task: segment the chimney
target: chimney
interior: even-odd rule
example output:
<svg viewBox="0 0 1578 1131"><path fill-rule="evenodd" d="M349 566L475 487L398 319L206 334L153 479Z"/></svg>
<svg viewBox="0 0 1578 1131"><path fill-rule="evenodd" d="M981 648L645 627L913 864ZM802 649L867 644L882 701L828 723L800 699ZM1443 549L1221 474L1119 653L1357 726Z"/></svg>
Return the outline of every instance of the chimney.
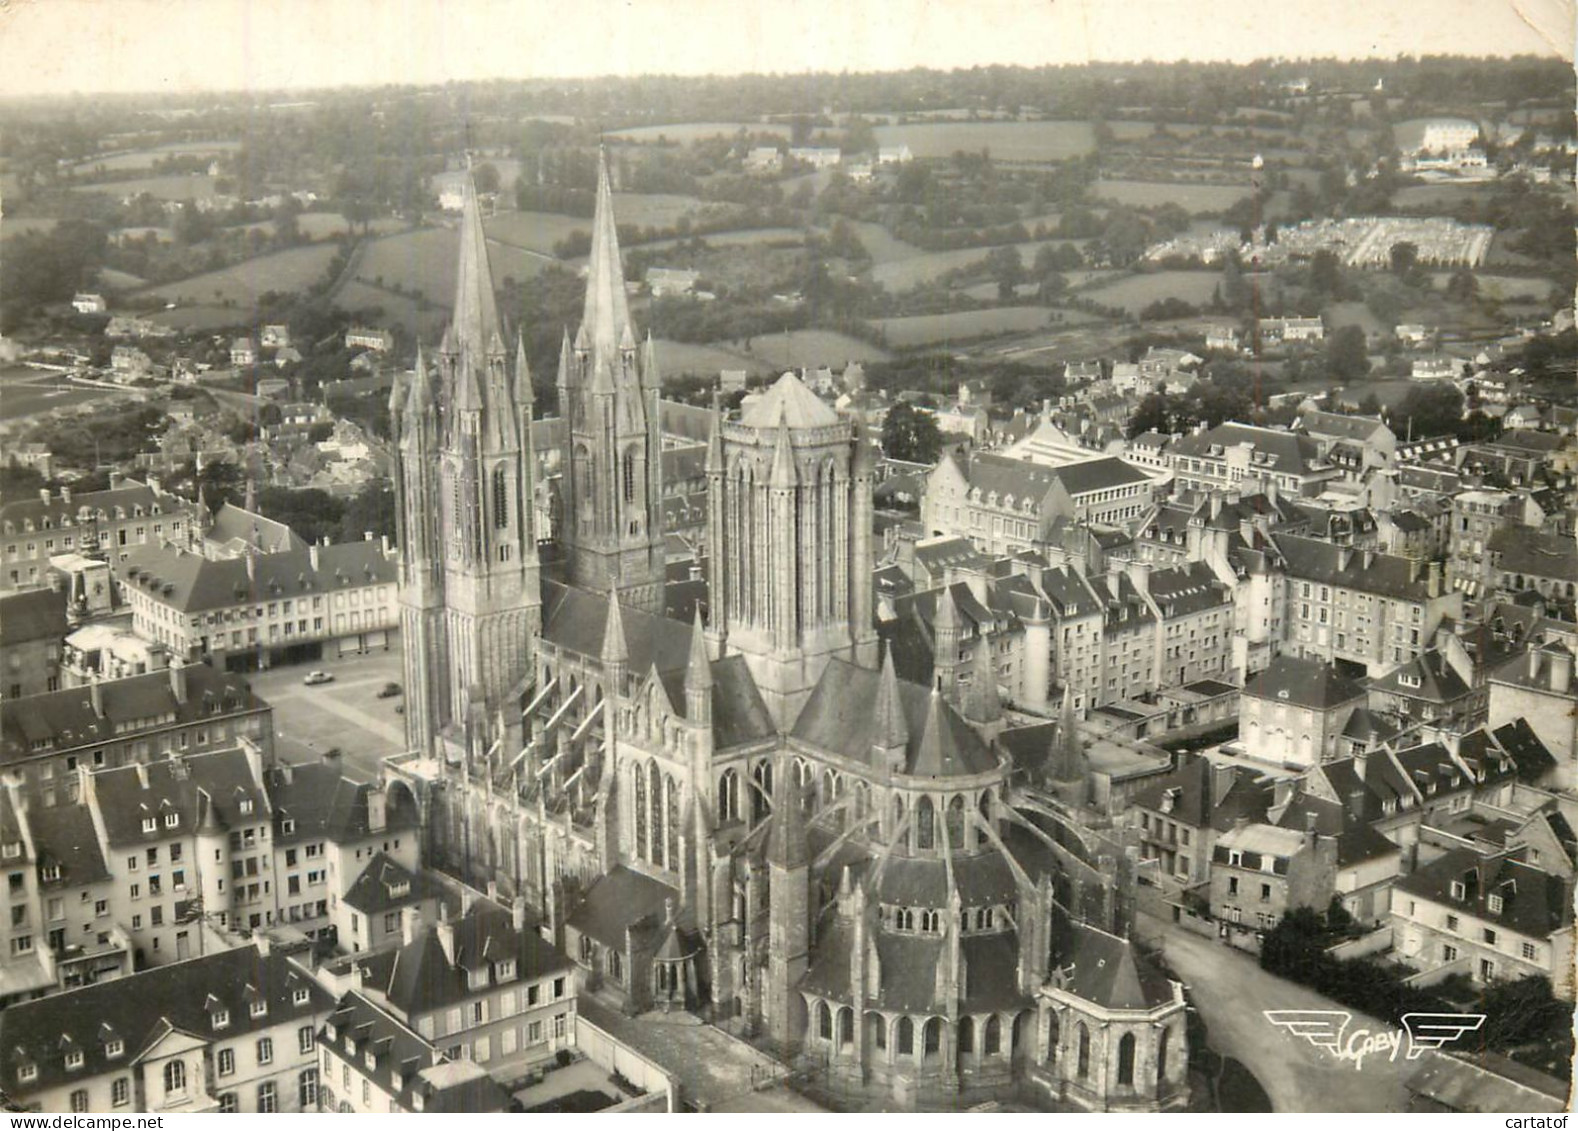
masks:
<svg viewBox="0 0 1578 1131"><path fill-rule="evenodd" d="M42 487L38 489L39 491L40 501L46 504L50 503L50 493L47 487Z"/></svg>
<svg viewBox="0 0 1578 1131"><path fill-rule="evenodd" d="M1233 831L1243 831L1249 826L1250 820L1248 816L1240 815L1234 817L1233 822Z"/></svg>
<svg viewBox="0 0 1578 1131"><path fill-rule="evenodd" d="M1376 555L1375 550L1367 548L1363 552L1362 562L1364 571L1368 571L1373 568Z"/></svg>
<svg viewBox="0 0 1578 1131"><path fill-rule="evenodd" d="M409 946L415 942L420 935L422 927L422 916L420 906L406 906L402 912L401 920L403 945Z"/></svg>
<svg viewBox="0 0 1578 1131"><path fill-rule="evenodd" d="M391 554L391 548L389 538L387 534L380 536L380 542L382 555L387 559Z"/></svg>
<svg viewBox="0 0 1578 1131"><path fill-rule="evenodd" d="M98 674L94 673L89 681L90 698L95 717L103 718L105 714L101 681Z"/></svg>
<svg viewBox="0 0 1578 1131"><path fill-rule="evenodd" d="M1131 581L1136 589L1142 594L1149 594L1149 583L1150 563L1136 560L1128 563L1128 571Z"/></svg>
<svg viewBox="0 0 1578 1131"><path fill-rule="evenodd" d="M376 833L382 833L387 827L387 792L385 788L377 784L368 789L366 796L367 802L368 826L369 832Z"/></svg>
<svg viewBox="0 0 1578 1131"><path fill-rule="evenodd" d="M1551 676L1550 687L1553 692L1564 695L1568 694L1571 686L1574 660L1572 654L1564 650L1557 650L1552 652L1551 663Z"/></svg>
<svg viewBox="0 0 1578 1131"><path fill-rule="evenodd" d="M1219 518L1222 507L1222 497L1220 493L1213 491L1210 496L1210 517L1213 522Z"/></svg>
<svg viewBox="0 0 1578 1131"><path fill-rule="evenodd" d="M62 485L60 488L60 498L62 503L66 505L70 504L72 500L72 491L69 485Z"/></svg>
<svg viewBox="0 0 1578 1131"><path fill-rule="evenodd" d="M150 473L146 478L149 487L155 496L160 496L163 494L162 481Z"/></svg>
<svg viewBox="0 0 1578 1131"><path fill-rule="evenodd" d="M256 584L256 562L253 553L243 551L248 582Z"/></svg>
<svg viewBox="0 0 1578 1131"><path fill-rule="evenodd" d="M171 690L178 704L185 705L188 697L188 686L185 665L173 656L168 670Z"/></svg>
<svg viewBox="0 0 1578 1131"><path fill-rule="evenodd" d="M1109 592L1113 599L1121 599L1121 587L1120 574L1115 571L1107 573L1105 579Z"/></svg>
<svg viewBox="0 0 1578 1131"><path fill-rule="evenodd" d="M443 918L436 926L435 930L438 940L448 962L452 967L455 963L455 939L454 924Z"/></svg>
<svg viewBox="0 0 1578 1131"><path fill-rule="evenodd" d="M1338 567L1339 571L1345 571L1350 567L1353 555L1353 549L1349 546L1339 547L1338 554Z"/></svg>
<svg viewBox="0 0 1578 1131"><path fill-rule="evenodd" d="M514 930L518 933L524 933L526 926L526 902L525 897L517 894L511 902L512 923Z"/></svg>
<svg viewBox="0 0 1578 1131"><path fill-rule="evenodd" d="M1211 795L1210 802L1213 807L1220 804L1232 787L1236 773L1234 765L1223 763L1215 763L1210 766L1211 780Z"/></svg>
<svg viewBox="0 0 1578 1131"><path fill-rule="evenodd" d="M1367 753L1360 751L1353 756L1353 760L1355 776L1362 782L1366 780L1367 764Z"/></svg>
<svg viewBox="0 0 1578 1131"><path fill-rule="evenodd" d="M364 531L364 541L370 542L374 540L374 533L371 531Z"/></svg>
<svg viewBox="0 0 1578 1131"><path fill-rule="evenodd" d="M124 477L121 472L112 470L109 474L109 486L111 490L120 489L124 483Z"/></svg>
<svg viewBox="0 0 1578 1131"><path fill-rule="evenodd" d="M487 898L492 902L498 902L498 887L497 882L493 880L488 880L486 887Z"/></svg>
<svg viewBox="0 0 1578 1131"><path fill-rule="evenodd" d="M1531 680L1538 678L1541 664L1541 649L1535 646L1530 646L1528 653L1528 675Z"/></svg>
<svg viewBox="0 0 1578 1131"><path fill-rule="evenodd" d="M140 790L147 790L149 786L148 771L147 764L141 760L134 763Z"/></svg>
<svg viewBox="0 0 1578 1131"><path fill-rule="evenodd" d="M311 570L315 573L321 569L320 562L319 546L316 544L309 545L309 562Z"/></svg>
<svg viewBox="0 0 1578 1131"><path fill-rule="evenodd" d="M260 958L266 958L270 955L271 943L268 935L264 932L259 931L254 934L254 942L257 953Z"/></svg>
<svg viewBox="0 0 1578 1131"><path fill-rule="evenodd" d="M1427 595L1432 598L1440 596L1442 592L1442 571L1440 562L1432 561L1428 564L1427 573Z"/></svg>

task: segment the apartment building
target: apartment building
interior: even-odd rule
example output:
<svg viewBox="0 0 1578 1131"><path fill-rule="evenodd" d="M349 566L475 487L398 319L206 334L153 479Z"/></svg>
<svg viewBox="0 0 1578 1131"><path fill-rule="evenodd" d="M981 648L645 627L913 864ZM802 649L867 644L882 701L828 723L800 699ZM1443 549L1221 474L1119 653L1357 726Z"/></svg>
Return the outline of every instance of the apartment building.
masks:
<svg viewBox="0 0 1578 1131"><path fill-rule="evenodd" d="M1317 494L1326 482L1341 477L1342 471L1323 456L1322 444L1313 437L1283 430L1229 422L1182 437L1171 445L1166 455L1180 491L1273 489L1299 497Z"/></svg>
<svg viewBox="0 0 1578 1131"><path fill-rule="evenodd" d="M12 1006L0 1013L0 1080L8 1097L26 1110L60 1113L264 1113L317 1111L318 1065L315 1037L333 1002L306 970L259 938L253 945L197 957L113 983L99 984Z"/></svg>

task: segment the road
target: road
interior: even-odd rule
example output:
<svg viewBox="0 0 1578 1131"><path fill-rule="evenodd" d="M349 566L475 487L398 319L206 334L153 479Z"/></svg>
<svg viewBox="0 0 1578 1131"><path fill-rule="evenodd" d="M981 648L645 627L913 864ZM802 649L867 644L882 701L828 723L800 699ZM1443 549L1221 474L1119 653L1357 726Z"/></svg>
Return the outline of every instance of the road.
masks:
<svg viewBox="0 0 1578 1131"><path fill-rule="evenodd" d="M1161 932L1164 960L1189 987L1191 1001L1207 1025L1212 1049L1241 1061L1262 1084L1277 1112L1407 1111L1408 1096L1402 1082L1420 1066L1401 1058L1395 1064L1378 1056L1366 1060L1358 1070L1269 1022L1262 1011L1278 1009L1347 1009L1343 1006L1299 985L1264 972L1252 956L1143 914L1135 934L1148 939ZM1392 1030L1392 1026L1356 1014L1347 1029Z"/></svg>

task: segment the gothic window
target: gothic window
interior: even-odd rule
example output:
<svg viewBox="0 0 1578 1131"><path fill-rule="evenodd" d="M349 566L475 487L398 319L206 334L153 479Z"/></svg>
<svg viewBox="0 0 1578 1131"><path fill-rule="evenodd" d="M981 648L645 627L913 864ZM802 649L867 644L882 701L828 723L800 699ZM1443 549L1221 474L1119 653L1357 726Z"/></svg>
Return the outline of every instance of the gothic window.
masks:
<svg viewBox="0 0 1578 1131"><path fill-rule="evenodd" d="M983 1052L987 1055L996 1055L1000 1053L1001 1039L1001 1021L996 1015L992 1015L987 1020L984 1026L983 1041Z"/></svg>
<svg viewBox="0 0 1578 1131"><path fill-rule="evenodd" d="M1170 1029L1164 1027L1160 1032L1158 1038L1157 1061L1157 1080L1163 1083L1166 1079L1168 1046L1170 1034Z"/></svg>
<svg viewBox="0 0 1578 1131"><path fill-rule="evenodd" d="M988 839L986 830L990 825L990 793L983 792L980 797L978 805L980 821L977 831L977 845L985 845Z"/></svg>
<svg viewBox="0 0 1578 1131"><path fill-rule="evenodd" d="M719 823L739 821L738 776L735 770L729 769L722 774L719 780L717 804Z"/></svg>
<svg viewBox="0 0 1578 1131"><path fill-rule="evenodd" d="M505 468L501 465L494 470L492 479L493 509L494 527L498 529L507 528L509 524L508 497Z"/></svg>
<svg viewBox="0 0 1578 1131"><path fill-rule="evenodd" d="M913 1054L914 1036L913 1031L914 1025L908 1016L900 1018L897 1031L897 1051L901 1054Z"/></svg>
<svg viewBox="0 0 1578 1131"><path fill-rule="evenodd" d="M1086 1079L1089 1075L1090 1043L1089 1032L1085 1024L1081 1021L1077 1027L1077 1078Z"/></svg>
<svg viewBox="0 0 1578 1131"><path fill-rule="evenodd" d="M634 789L635 829L635 847L637 855L642 858L646 858L646 849L648 833L649 801L648 802L647 776L642 766L638 763L632 766L632 773Z"/></svg>
<svg viewBox="0 0 1578 1131"><path fill-rule="evenodd" d="M958 1051L968 1053L974 1051L974 1023L971 1017L966 1016L960 1020L957 1033Z"/></svg>
<svg viewBox="0 0 1578 1131"><path fill-rule="evenodd" d="M949 802L946 815L946 832L949 846L953 849L958 849L964 847L964 801L962 795L954 795Z"/></svg>
<svg viewBox="0 0 1578 1131"><path fill-rule="evenodd" d="M651 841L647 849L646 858L656 864L664 865L665 826L664 787L663 779L657 763L655 761L648 764Z"/></svg>
<svg viewBox="0 0 1578 1131"><path fill-rule="evenodd" d="M794 768L798 798L803 812L809 815L813 811L816 799L812 789L813 771L811 767L805 760L797 758L794 762Z"/></svg>
<svg viewBox="0 0 1578 1131"><path fill-rule="evenodd" d="M755 787L752 792L751 800L752 822L760 821L766 817L773 792L773 764L765 760L758 763L753 772Z"/></svg>
<svg viewBox="0 0 1578 1131"><path fill-rule="evenodd" d="M1134 1082L1135 1053L1136 1039L1133 1033L1126 1033L1120 1040L1118 1046L1118 1085L1132 1086Z"/></svg>
<svg viewBox="0 0 1578 1131"><path fill-rule="evenodd" d="M934 809L931 799L924 795L917 804L915 817L916 831L916 846L920 849L931 849L935 847L934 840Z"/></svg>
<svg viewBox="0 0 1578 1131"><path fill-rule="evenodd" d="M682 868L679 849L680 823L678 810L680 787L672 776L665 776L665 790L667 807L665 825L667 832L667 867L674 871Z"/></svg>
<svg viewBox="0 0 1578 1131"><path fill-rule="evenodd" d="M895 795L893 799L893 837L899 836L905 820L905 802L902 795Z"/></svg>
<svg viewBox="0 0 1578 1131"><path fill-rule="evenodd" d="M635 448L625 450L622 461L622 474L623 498L626 503L633 503L635 494Z"/></svg>
<svg viewBox="0 0 1578 1131"><path fill-rule="evenodd" d="M818 1002L817 1009L817 1015L818 1037L830 1040L832 1036L832 1023L831 1012L826 1002Z"/></svg>

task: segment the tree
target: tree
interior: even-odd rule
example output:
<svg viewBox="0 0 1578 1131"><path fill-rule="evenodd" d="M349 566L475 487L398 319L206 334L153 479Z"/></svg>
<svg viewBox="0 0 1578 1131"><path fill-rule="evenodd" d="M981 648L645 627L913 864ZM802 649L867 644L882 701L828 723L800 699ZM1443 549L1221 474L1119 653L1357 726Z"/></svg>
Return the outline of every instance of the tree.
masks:
<svg viewBox="0 0 1578 1131"><path fill-rule="evenodd" d="M1141 401L1129 421L1127 431L1128 437L1132 439L1147 432L1170 433L1172 428L1173 406L1171 399L1163 393L1153 392L1146 395Z"/></svg>
<svg viewBox="0 0 1578 1131"><path fill-rule="evenodd" d="M935 418L932 414L919 409L909 402L900 402L886 414L882 432L882 444L885 454L892 459L931 464L937 462L942 446L942 437Z"/></svg>
<svg viewBox="0 0 1578 1131"><path fill-rule="evenodd" d="M993 249L986 257L986 264L989 272L997 285L999 298L1005 302L1014 298L1015 289L1024 278L1024 269L1018 248L1014 246L1004 246Z"/></svg>
<svg viewBox="0 0 1578 1131"><path fill-rule="evenodd" d="M1403 400L1395 407L1393 415L1393 429L1401 434L1421 438L1456 434L1463 417L1463 394L1450 384L1443 381L1411 387Z"/></svg>
<svg viewBox="0 0 1578 1131"><path fill-rule="evenodd" d="M475 187L478 193L498 193L500 186L500 175L497 167L490 162L484 162L471 170Z"/></svg>
<svg viewBox="0 0 1578 1131"><path fill-rule="evenodd" d="M1445 289L1447 297L1455 301L1465 303L1470 302L1477 296L1478 288L1477 279L1474 273L1470 268L1462 267L1452 273Z"/></svg>
<svg viewBox="0 0 1578 1131"><path fill-rule="evenodd" d="M1334 298L1341 294L1343 284L1340 261L1333 251L1324 248L1317 251L1311 261L1310 284L1314 290L1327 297Z"/></svg>
<svg viewBox="0 0 1578 1131"><path fill-rule="evenodd" d="M1366 341L1363 329L1355 325L1347 325L1336 330L1326 344L1326 369L1332 379L1349 383L1369 373L1370 363L1366 350Z"/></svg>
<svg viewBox="0 0 1578 1131"><path fill-rule="evenodd" d="M1390 250L1390 262L1393 273L1406 278L1418 263L1419 254L1417 245L1410 241L1399 241L1392 244Z"/></svg>

